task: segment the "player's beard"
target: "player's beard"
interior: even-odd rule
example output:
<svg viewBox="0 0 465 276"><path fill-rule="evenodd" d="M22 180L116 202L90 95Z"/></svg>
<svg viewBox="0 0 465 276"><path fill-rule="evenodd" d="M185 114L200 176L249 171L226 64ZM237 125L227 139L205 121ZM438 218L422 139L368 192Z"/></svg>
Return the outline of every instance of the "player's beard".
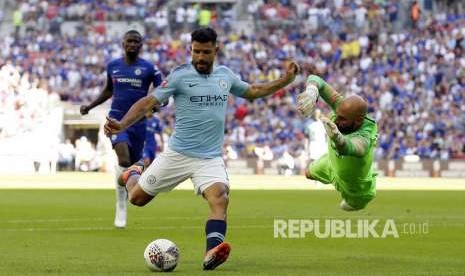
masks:
<svg viewBox="0 0 465 276"><path fill-rule="evenodd" d="M211 70L212 64L207 62L208 61L195 61L197 62L193 62L194 66L199 73L202 74L209 74ZM197 66L202 65L204 69L201 69Z"/></svg>
<svg viewBox="0 0 465 276"><path fill-rule="evenodd" d="M351 133L355 131L356 131L355 124L355 122L354 122L349 126L343 126L337 125L337 127L342 134L346 135Z"/></svg>

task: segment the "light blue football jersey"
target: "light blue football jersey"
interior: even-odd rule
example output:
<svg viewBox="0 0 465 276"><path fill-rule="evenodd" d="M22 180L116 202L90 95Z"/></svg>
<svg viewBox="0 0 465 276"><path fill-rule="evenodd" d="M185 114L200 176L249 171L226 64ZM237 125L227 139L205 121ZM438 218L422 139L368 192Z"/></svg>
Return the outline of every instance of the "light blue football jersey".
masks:
<svg viewBox="0 0 465 276"><path fill-rule="evenodd" d="M225 66L214 66L211 74L207 75L198 73L192 64L183 64L173 70L169 76L151 93L159 102L163 103L167 102L170 96L173 96L175 107L175 127L174 132L169 141L169 145L171 149L187 156L201 158L213 158L222 156L222 151L225 127L225 121L228 98L231 94L241 97L245 92L249 85L244 82L229 69Z"/></svg>

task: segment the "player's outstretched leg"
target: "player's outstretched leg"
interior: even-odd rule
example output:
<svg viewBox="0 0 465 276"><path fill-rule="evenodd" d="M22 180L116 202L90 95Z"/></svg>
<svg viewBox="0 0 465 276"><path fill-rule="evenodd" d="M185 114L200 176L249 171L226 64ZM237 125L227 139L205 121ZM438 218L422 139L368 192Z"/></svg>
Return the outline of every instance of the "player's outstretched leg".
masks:
<svg viewBox="0 0 465 276"><path fill-rule="evenodd" d="M203 265L203 270L213 270L226 261L229 256L231 250L231 246L228 243L224 242L227 226L226 221L227 208L229 200L228 195L228 191L226 185L222 183L215 183L206 189L203 193L204 198L208 201L211 211L207 221L205 230L206 234L206 252Z"/></svg>
<svg viewBox="0 0 465 276"><path fill-rule="evenodd" d="M127 191L124 186L119 185L120 179L122 174L126 168L119 166L116 169L116 185L115 189L116 195L116 200L114 226L117 228L124 228L126 227L127 219L127 200L128 196Z"/></svg>

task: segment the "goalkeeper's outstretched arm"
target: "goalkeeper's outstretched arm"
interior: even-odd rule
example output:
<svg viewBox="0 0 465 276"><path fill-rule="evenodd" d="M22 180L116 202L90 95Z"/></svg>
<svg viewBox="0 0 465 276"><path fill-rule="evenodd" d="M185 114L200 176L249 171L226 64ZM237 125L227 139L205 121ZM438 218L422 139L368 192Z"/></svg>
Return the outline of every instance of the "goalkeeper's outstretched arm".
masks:
<svg viewBox="0 0 465 276"><path fill-rule="evenodd" d="M307 87L310 86L315 86L317 89L320 97L330 106L333 111L335 111L343 99L342 95L340 94L336 91L320 77L316 75L309 75L306 82Z"/></svg>

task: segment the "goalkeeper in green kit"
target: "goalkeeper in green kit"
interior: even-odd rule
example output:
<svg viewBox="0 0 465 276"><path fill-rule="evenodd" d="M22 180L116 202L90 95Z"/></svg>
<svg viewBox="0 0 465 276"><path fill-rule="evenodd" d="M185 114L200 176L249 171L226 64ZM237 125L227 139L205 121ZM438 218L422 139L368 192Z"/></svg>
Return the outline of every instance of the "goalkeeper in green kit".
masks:
<svg viewBox="0 0 465 276"><path fill-rule="evenodd" d="M328 148L328 153L309 165L305 174L308 179L316 180L326 184L333 184L342 197L341 208L346 211L354 211L363 209L376 196L376 175L372 168L373 159L377 138L377 126L375 121L367 115L367 102L359 96L353 95L344 98L321 78L315 75L310 75L307 79L306 90L298 95L297 100L298 108L302 115L307 117L312 115L318 97L322 98L331 108L333 113L330 119L322 116L321 120L325 127L329 139Z"/></svg>

